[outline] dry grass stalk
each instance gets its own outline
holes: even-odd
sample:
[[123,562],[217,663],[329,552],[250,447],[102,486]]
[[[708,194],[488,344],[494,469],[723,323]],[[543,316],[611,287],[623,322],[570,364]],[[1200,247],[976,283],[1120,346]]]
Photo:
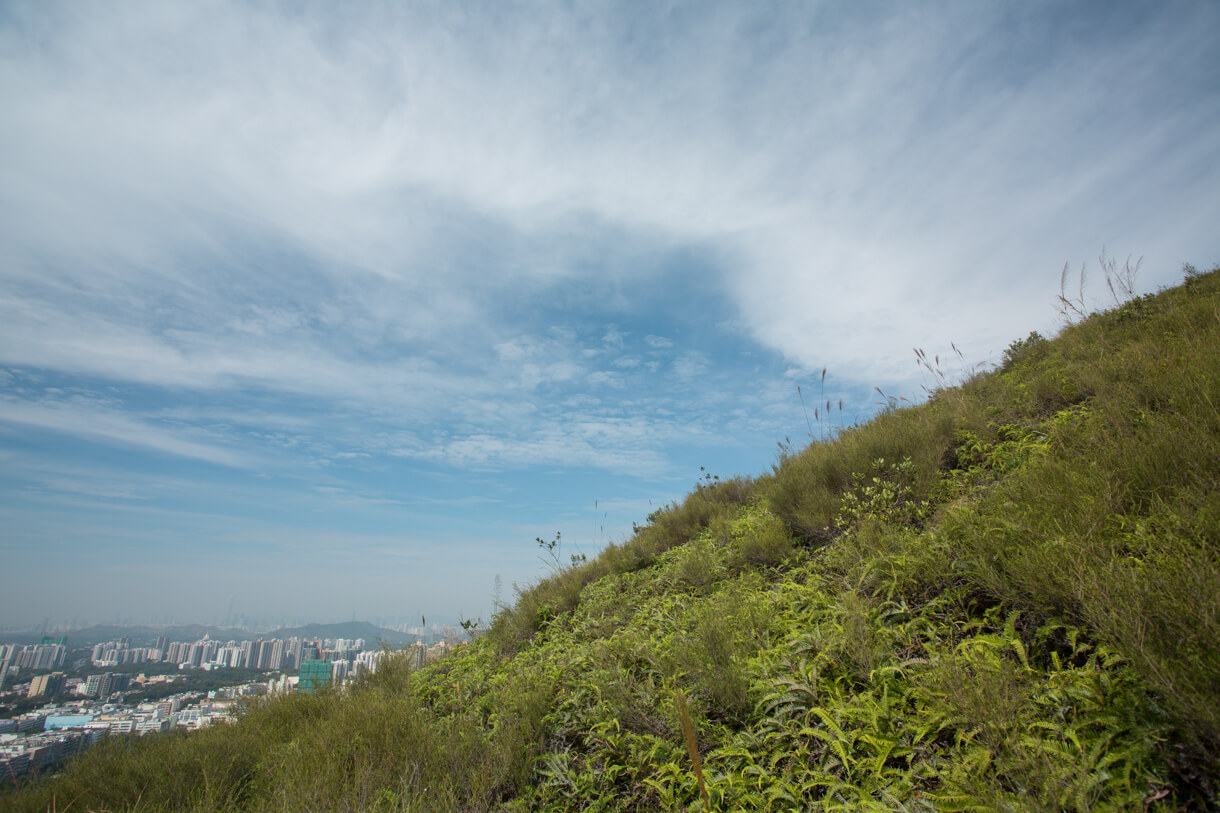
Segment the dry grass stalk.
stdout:
[[681,692],[677,692],[677,702],[681,720],[682,730],[688,752],[693,764],[694,771],[705,810],[711,810],[709,797],[706,789],[698,747],[685,696]]

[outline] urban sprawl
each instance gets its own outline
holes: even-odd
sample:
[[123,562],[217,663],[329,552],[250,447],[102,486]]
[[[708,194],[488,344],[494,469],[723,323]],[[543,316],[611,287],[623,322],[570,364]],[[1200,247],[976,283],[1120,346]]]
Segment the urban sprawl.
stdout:
[[[71,676],[63,670],[69,654],[66,638],[45,638],[33,645],[0,644],[0,702],[24,703],[25,711],[0,720],[0,776],[13,778],[49,768],[96,743],[101,737],[116,734],[141,735],[168,731],[175,727],[193,729],[232,718],[241,708],[235,701],[245,696],[315,690],[324,685],[337,685],[375,669],[385,653],[382,648],[366,649],[365,639],[297,638],[219,642],[206,636],[195,642],[170,642],[163,635],[150,646],[133,648],[127,638],[94,645],[89,655],[90,674]],[[189,670],[247,669],[270,674],[239,684],[202,691],[173,692],[172,686]],[[408,661],[416,667],[447,654],[452,643],[443,641],[429,646],[419,641],[405,648]],[[161,669],[177,667],[179,674],[144,674],[131,671],[140,664],[156,665]],[[128,696],[159,689],[157,700],[126,702]],[[28,705],[45,699],[36,709]]]

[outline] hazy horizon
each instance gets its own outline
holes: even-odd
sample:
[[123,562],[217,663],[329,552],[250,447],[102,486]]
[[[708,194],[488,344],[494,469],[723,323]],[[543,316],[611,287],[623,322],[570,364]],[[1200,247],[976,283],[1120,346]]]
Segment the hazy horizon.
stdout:
[[407,617],[382,618],[314,619],[295,617],[238,618],[233,621],[177,618],[140,620],[135,618],[74,618],[59,622],[44,621],[34,624],[0,624],[0,634],[33,634],[60,635],[76,630],[108,627],[162,629],[193,627],[240,630],[246,632],[262,632],[313,626],[337,626],[347,624],[364,624],[400,632],[410,629],[431,629],[435,627],[458,626],[462,620],[478,620],[477,616],[446,618],[435,617],[422,625],[417,615],[413,621]]
[[[0,640],[66,636],[70,650],[78,645],[72,633],[109,629],[131,631],[145,630],[151,633],[199,628],[223,633],[234,632],[246,635],[261,635],[317,627],[365,626],[395,634],[427,637],[448,633],[466,634],[461,630],[461,619],[429,619],[423,625],[417,617],[413,623],[406,619],[354,619],[323,621],[308,621],[300,619],[265,619],[265,624],[253,619],[232,624],[177,620],[173,623],[140,623],[132,619],[86,622],[81,619],[74,619],[59,626],[38,624],[32,627],[0,626]],[[132,646],[143,645],[139,640],[133,638]],[[93,638],[87,638],[88,642],[95,642]]]

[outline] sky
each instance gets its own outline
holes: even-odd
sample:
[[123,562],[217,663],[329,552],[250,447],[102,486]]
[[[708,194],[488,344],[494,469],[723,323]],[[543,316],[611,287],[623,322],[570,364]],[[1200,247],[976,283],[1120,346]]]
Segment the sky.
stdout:
[[1098,257],[1140,260],[1139,291],[1178,283],[1185,262],[1208,270],[1220,261],[1220,51],[1220,5],[1209,2],[359,2],[1,2],[0,10],[0,625],[203,622],[207,623],[488,618],[495,603],[548,573],[535,540],[562,534],[563,553],[595,553],[705,477],[767,473],[782,442],[799,446],[876,412],[879,390],[917,402],[931,383],[915,363],[914,347],[941,358],[950,377],[999,361],[1006,345],[1034,330],[1054,334],[1062,268],[1090,270],[1090,305],[1108,304]]

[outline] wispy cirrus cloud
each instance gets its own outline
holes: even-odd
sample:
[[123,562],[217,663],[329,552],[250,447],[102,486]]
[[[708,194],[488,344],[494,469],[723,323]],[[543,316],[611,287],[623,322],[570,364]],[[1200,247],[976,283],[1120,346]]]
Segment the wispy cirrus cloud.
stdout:
[[[0,361],[0,427],[51,457],[96,444],[133,453],[107,456],[107,471],[132,473],[144,458],[183,463],[204,496],[166,529],[211,540],[290,539],[310,523],[361,526],[360,531],[317,530],[321,546],[394,546],[394,527],[424,528],[404,545],[442,532],[423,506],[470,505],[471,524],[531,533],[554,516],[582,516],[593,498],[629,509],[709,463],[720,475],[759,469],[775,439],[810,434],[794,388],[829,367],[827,398],[868,415],[873,385],[915,395],[919,381],[910,348],[946,355],[950,340],[981,362],[1030,329],[1051,330],[1059,267],[1109,253],[1145,255],[1146,288],[1171,281],[1179,263],[1218,261],[1214,191],[1220,184],[1220,65],[1212,54],[1220,11],[1210,4],[976,4],[851,6],[672,2],[635,7],[380,4],[343,8],[216,2],[204,6],[147,0],[111,6],[20,0],[0,6]],[[494,523],[477,509],[513,512],[503,495],[554,474],[536,508]],[[15,474],[8,493],[86,494],[89,485],[68,477],[23,480]],[[49,518],[23,514],[28,538],[50,539]],[[128,504],[120,486],[87,499]],[[472,530],[452,544],[474,545],[484,532]],[[202,478],[210,465],[232,477]]]
[[[635,251],[688,244],[732,258],[728,271],[707,278],[732,300],[749,335],[809,368],[834,359],[861,379],[894,378],[894,354],[940,339],[941,313],[958,301],[977,303],[954,322],[958,340],[983,354],[1044,315],[1060,263],[1092,257],[1103,245],[1153,255],[1159,269],[1177,266],[1173,245],[1199,241],[1207,185],[1191,175],[1216,162],[1213,142],[1181,135],[1206,132],[1216,98],[1207,88],[1206,8],[1190,8],[1195,24],[1131,9],[1101,26],[1085,11],[959,7],[941,16],[896,7],[869,16],[821,10],[785,16],[727,5],[699,15],[686,6],[650,10],[631,23],[612,13],[548,8],[547,21],[488,8],[463,16],[417,7],[317,16],[233,8],[228,15],[154,4],[103,13],[19,4],[9,13],[6,97],[14,113],[5,138],[9,248],[27,269],[50,252],[79,251],[105,288],[132,283],[146,293],[172,283],[202,294],[205,319],[232,306],[221,285],[182,262],[200,253],[225,263],[251,239],[288,246],[345,304],[332,313],[347,340],[372,353],[391,335],[453,341],[458,353],[495,335],[504,302],[545,295],[554,282],[580,275],[592,248],[615,248],[623,262],[598,262],[596,274],[639,279]],[[102,367],[112,374],[199,367],[201,383],[309,368],[288,352],[242,366],[238,330],[217,338],[216,359],[192,355],[169,336],[140,330],[146,318],[104,318],[110,337],[93,350],[67,333],[56,343],[5,342],[12,362]],[[298,337],[301,317],[324,321],[323,307],[257,323],[261,337]],[[54,26],[58,36],[35,49],[23,34],[37,24]],[[1177,188],[1172,234],[1163,238],[1163,195]],[[311,281],[280,269],[267,278],[282,290]],[[685,36],[667,39],[664,31],[681,20]],[[108,161],[98,161],[91,144],[104,144]],[[1182,104],[1193,92],[1211,104]]]
[[0,422],[81,437],[110,444],[135,447],[174,456],[235,468],[246,468],[252,465],[252,459],[242,452],[196,437],[193,432],[177,432],[82,399],[26,403],[0,399]]
[[672,428],[636,419],[604,419],[600,420],[581,420],[500,433],[477,433],[433,440],[426,445],[398,447],[389,450],[392,455],[444,463],[453,467],[492,471],[539,467],[556,467],[603,470],[646,477],[662,474],[668,469],[668,459],[657,448],[678,432]]

